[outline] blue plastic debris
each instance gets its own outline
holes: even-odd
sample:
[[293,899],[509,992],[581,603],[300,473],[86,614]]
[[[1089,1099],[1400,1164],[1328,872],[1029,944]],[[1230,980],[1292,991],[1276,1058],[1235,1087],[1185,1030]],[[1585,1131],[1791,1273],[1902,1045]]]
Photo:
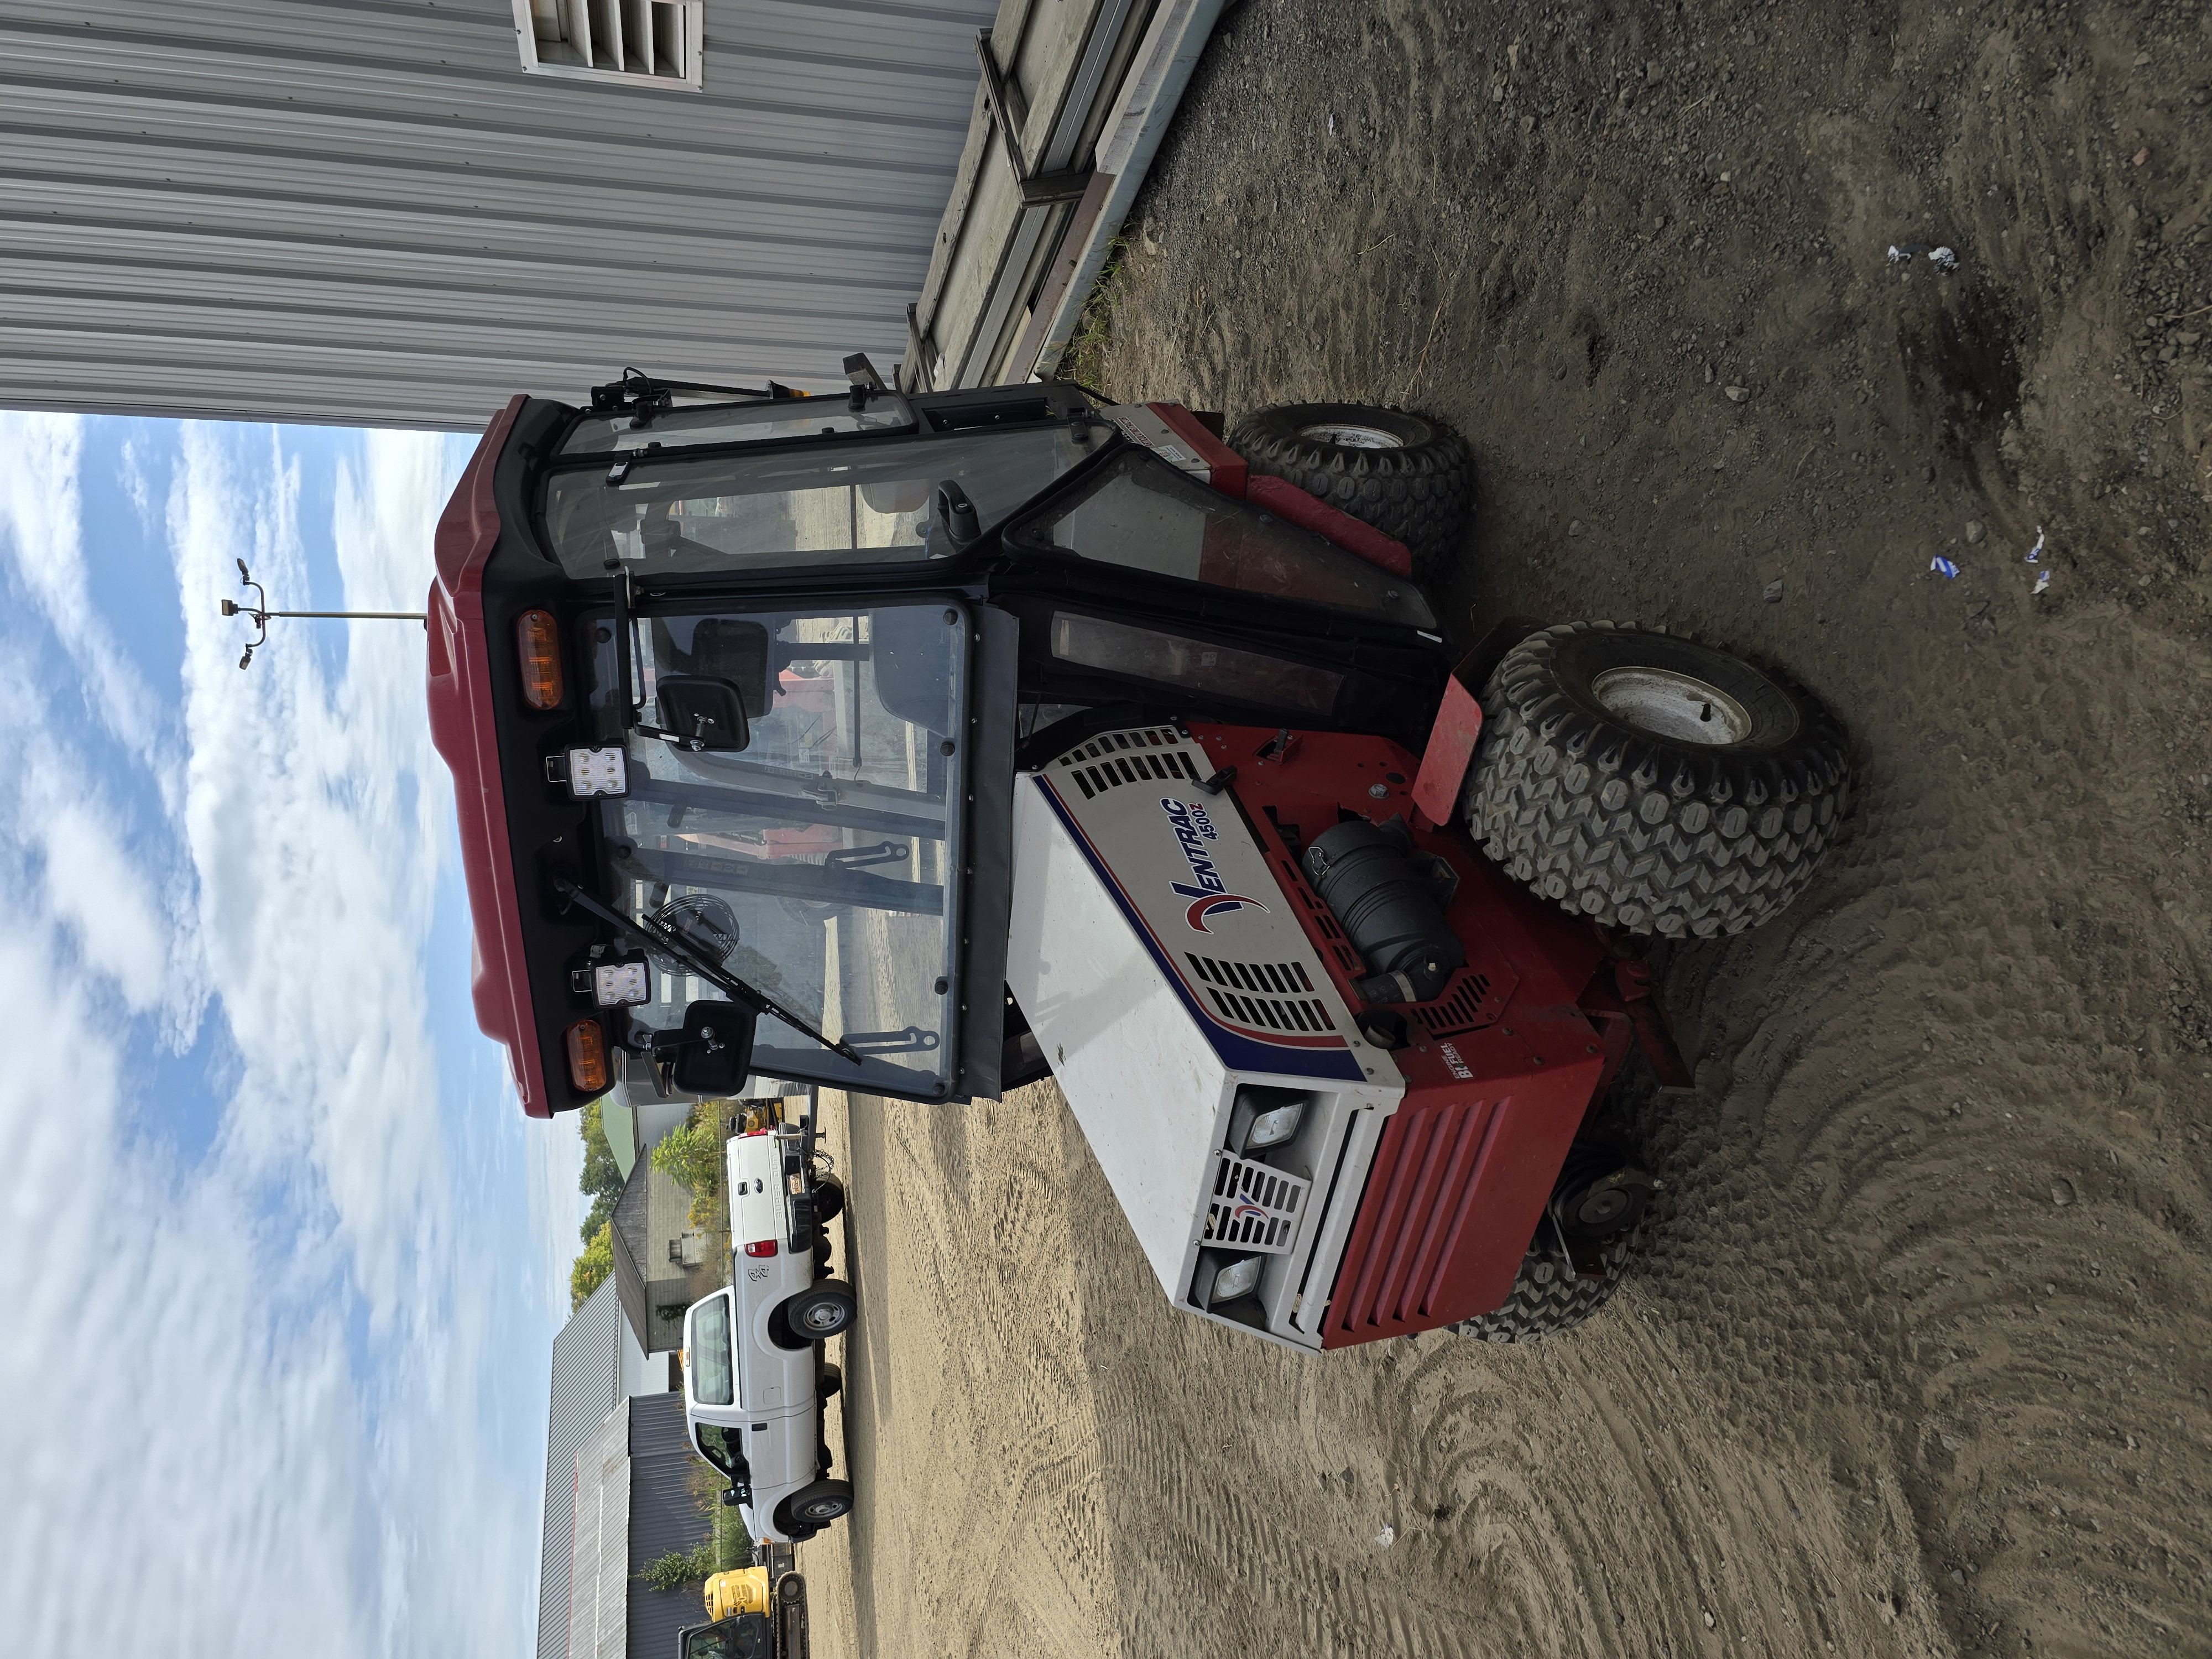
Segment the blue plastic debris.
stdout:
[[2039,572],[2035,584],[2032,591],[2032,596],[2043,594],[2051,584],[2051,572],[2047,568]]
[[2044,528],[2039,525],[2038,537],[2034,544],[2025,556],[2024,562],[2033,564],[2039,563],[2045,549],[2045,542]]
[[1955,562],[1940,556],[1931,558],[1930,569],[1942,574],[1947,578],[1955,580],[1960,573],[1960,568]]

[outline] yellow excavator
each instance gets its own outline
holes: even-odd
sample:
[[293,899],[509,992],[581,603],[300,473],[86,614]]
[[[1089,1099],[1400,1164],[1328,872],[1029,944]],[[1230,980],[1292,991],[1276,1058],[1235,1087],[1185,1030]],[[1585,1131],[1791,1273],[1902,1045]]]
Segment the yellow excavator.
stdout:
[[787,1571],[772,1581],[769,1566],[757,1565],[721,1572],[708,1578],[703,1589],[708,1624],[684,1628],[679,1634],[679,1659],[810,1659],[805,1585],[801,1575]]

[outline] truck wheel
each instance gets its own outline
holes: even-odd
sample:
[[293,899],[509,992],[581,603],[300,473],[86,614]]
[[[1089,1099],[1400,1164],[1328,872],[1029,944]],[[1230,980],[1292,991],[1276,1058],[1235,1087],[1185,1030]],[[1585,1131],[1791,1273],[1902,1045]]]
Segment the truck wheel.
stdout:
[[795,1339],[805,1342],[823,1340],[845,1332],[857,1318],[857,1303],[849,1286],[833,1279],[821,1281],[787,1300],[779,1310],[785,1327]]
[[794,1534],[804,1528],[811,1532],[851,1512],[854,1503],[853,1486],[848,1481],[820,1479],[791,1494],[778,1505],[774,1516],[778,1530]]
[[1571,1328],[1591,1316],[1612,1297],[1643,1239],[1639,1230],[1616,1235],[1599,1246],[1605,1272],[1601,1279],[1583,1279],[1561,1262],[1556,1252],[1534,1246],[1524,1257],[1510,1296],[1503,1307],[1492,1313],[1458,1322],[1451,1329],[1490,1342],[1534,1342]]
[[1807,885],[1848,809],[1850,780],[1845,732],[1813,695],[1784,677],[1683,636],[1601,621],[1553,626],[1528,636],[1504,657],[1484,690],[1485,729],[1463,800],[1471,831],[1490,856],[1539,895],[1608,927],[1676,938],[1738,933],[1784,910]]
[[1468,447],[1457,433],[1437,420],[1401,410],[1347,404],[1285,405],[1260,411],[1238,422],[1227,441],[1256,474],[1277,476],[1406,544],[1413,557],[1415,580],[1425,581],[1458,550],[1474,500],[1474,468]]
[[842,1212],[845,1201],[845,1188],[838,1176],[824,1176],[817,1185],[814,1196],[816,1224],[823,1227]]

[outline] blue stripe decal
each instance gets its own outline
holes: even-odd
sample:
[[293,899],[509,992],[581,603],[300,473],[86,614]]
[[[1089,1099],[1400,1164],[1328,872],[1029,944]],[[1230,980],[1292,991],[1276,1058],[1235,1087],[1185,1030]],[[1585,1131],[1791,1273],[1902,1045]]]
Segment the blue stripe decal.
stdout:
[[1142,916],[1091,846],[1090,841],[1043,775],[1032,774],[1033,780],[1153,958],[1162,974],[1208,1039],[1218,1056],[1231,1069],[1364,1082],[1364,1070],[1348,1051],[1273,1044],[1227,1029],[1200,1006]]

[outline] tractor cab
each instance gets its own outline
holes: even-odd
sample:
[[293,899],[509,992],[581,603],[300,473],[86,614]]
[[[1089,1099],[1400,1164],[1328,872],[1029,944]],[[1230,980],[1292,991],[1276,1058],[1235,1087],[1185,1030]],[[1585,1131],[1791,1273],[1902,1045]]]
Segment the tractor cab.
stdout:
[[1118,423],[1073,386],[1027,386],[908,398],[859,373],[848,398],[735,398],[635,378],[599,390],[588,408],[519,397],[494,421],[441,525],[431,609],[433,733],[456,774],[477,955],[475,994],[483,1028],[506,1044],[526,1110],[544,1115],[624,1086],[662,1099],[738,1092],[752,1073],[933,1103],[995,1094],[1004,1084],[1012,799],[1019,745],[1103,707],[1230,714],[1255,722],[1385,728],[1433,699],[1445,667],[1425,604],[1410,584],[1207,483],[1205,447],[1234,461],[1188,413]]

